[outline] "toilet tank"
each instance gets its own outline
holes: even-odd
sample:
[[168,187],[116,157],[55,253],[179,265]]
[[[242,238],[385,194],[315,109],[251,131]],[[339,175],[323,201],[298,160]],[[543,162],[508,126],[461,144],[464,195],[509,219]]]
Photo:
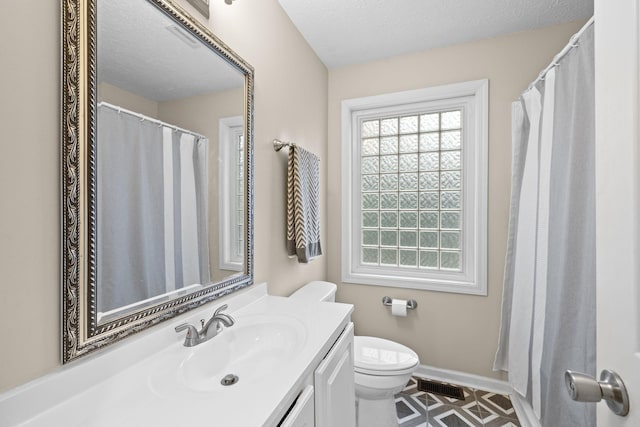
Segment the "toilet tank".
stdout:
[[293,293],[290,297],[291,298],[299,299],[305,301],[320,301],[335,302],[335,295],[337,288],[335,283],[323,281],[313,281],[308,283]]

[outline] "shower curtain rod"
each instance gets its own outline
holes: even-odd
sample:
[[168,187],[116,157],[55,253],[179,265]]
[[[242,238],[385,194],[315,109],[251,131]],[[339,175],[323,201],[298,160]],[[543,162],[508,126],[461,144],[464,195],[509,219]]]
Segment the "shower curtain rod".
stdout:
[[99,102],[97,106],[104,106],[116,111],[119,113],[124,113],[138,118],[142,121],[147,121],[166,127],[173,129],[174,131],[178,131],[192,135],[196,137],[204,139],[209,139],[205,136],[186,129],[173,125],[167,123],[144,115],[106,102]]
[[546,68],[540,72],[538,76],[527,88],[528,91],[536,85],[539,81],[544,80],[546,75],[548,71],[557,66],[559,61],[569,52],[574,48],[579,47],[579,39],[585,30],[595,23],[593,15],[578,32],[571,37],[569,43],[555,56],[550,64]]

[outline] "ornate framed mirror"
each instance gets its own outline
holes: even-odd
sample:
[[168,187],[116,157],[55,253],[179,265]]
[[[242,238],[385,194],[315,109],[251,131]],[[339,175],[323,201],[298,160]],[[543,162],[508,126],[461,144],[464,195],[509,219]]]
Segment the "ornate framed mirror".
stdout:
[[198,306],[252,284],[253,278],[253,68],[206,28],[171,0],[62,0],[62,123],[61,127],[62,283],[62,361],[68,362]]

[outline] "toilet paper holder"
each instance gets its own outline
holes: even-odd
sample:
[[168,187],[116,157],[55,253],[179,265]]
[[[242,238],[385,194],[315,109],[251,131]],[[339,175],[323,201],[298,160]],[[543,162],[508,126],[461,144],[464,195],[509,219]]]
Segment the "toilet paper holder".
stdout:
[[[407,308],[410,309],[414,309],[418,307],[417,301],[411,299],[407,301]],[[389,296],[384,296],[382,299],[382,304],[385,306],[391,306],[392,304],[392,298],[388,297]]]

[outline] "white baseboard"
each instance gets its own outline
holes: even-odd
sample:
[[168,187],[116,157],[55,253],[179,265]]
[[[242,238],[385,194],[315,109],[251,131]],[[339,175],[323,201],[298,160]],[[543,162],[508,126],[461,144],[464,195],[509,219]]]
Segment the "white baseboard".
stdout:
[[518,393],[513,390],[510,394],[511,401],[522,426],[541,427],[541,424],[536,415],[530,403],[523,397]]
[[438,368],[425,365],[420,365],[413,375],[417,376],[487,391],[509,395],[518,418],[522,427],[542,427],[534,412],[530,404],[505,381],[462,372]]

